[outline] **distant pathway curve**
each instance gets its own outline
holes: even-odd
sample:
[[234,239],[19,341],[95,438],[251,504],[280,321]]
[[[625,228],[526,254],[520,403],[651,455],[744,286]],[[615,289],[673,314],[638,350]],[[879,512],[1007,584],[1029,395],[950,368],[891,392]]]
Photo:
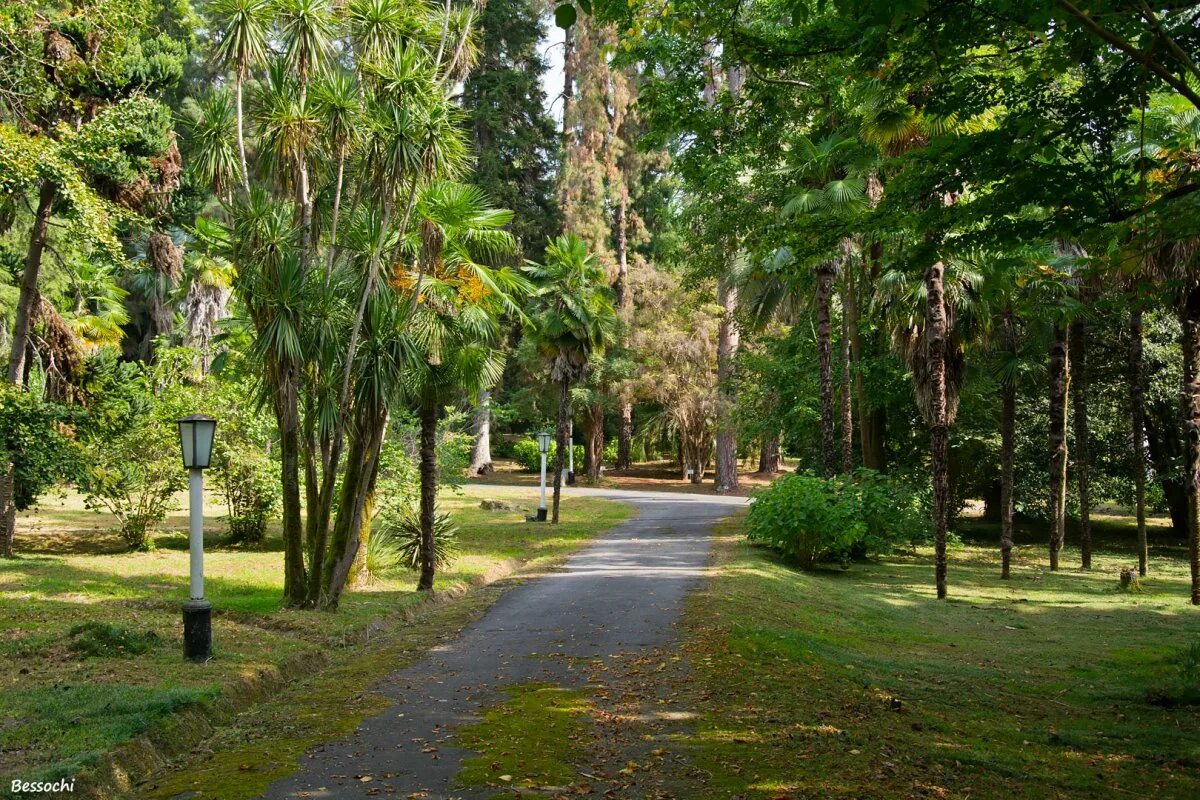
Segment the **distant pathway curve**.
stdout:
[[[320,746],[304,756],[297,772],[272,784],[263,796],[271,800],[297,798],[345,798],[416,795],[431,799],[491,797],[495,790],[465,790],[454,786],[461,761],[472,753],[444,744],[454,726],[475,721],[479,709],[503,700],[501,688],[538,680],[582,689],[588,673],[577,662],[661,647],[671,643],[684,598],[701,574],[708,558],[710,526],[747,502],[745,498],[673,493],[579,488],[566,493],[615,499],[635,505],[638,515],[602,535],[569,559],[561,571],[531,580],[505,593],[483,617],[466,628],[456,639],[430,653],[423,660],[380,681],[374,688],[395,702],[385,713],[363,722],[349,738]],[[355,776],[370,774],[373,780],[363,784]]]

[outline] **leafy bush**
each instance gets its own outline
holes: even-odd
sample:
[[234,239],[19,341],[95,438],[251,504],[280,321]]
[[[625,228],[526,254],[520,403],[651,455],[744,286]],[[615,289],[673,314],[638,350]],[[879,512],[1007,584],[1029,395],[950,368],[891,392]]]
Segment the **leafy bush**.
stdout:
[[265,538],[267,524],[280,503],[280,484],[276,468],[262,452],[255,448],[226,444],[219,437],[213,462],[217,486],[226,503],[230,542],[254,546],[261,545]]
[[[401,567],[415,569],[420,567],[421,525],[419,503],[391,503],[381,511],[379,523],[372,531],[367,543],[365,562],[367,572],[371,575],[382,575]],[[434,525],[434,561],[437,568],[442,569],[450,565],[458,555],[458,528],[448,513],[435,512]]]
[[785,476],[757,494],[747,516],[746,528],[749,539],[769,546],[805,567],[810,567],[820,561],[833,560],[847,561],[856,543],[863,541],[868,531],[856,493],[837,479],[828,480],[806,475],[793,474]]
[[74,439],[74,415],[69,407],[43,401],[36,393],[0,383],[0,461],[13,464],[13,501],[17,510],[24,510],[36,503],[38,497],[60,481],[74,478],[79,468],[79,450]]
[[[540,472],[540,453],[536,439],[523,439],[514,444],[512,450],[514,460],[526,471],[535,472]],[[552,440],[547,455],[547,467],[548,473],[552,473],[557,451],[557,443]],[[576,469],[581,469],[584,456],[584,449],[582,445],[573,446]]]
[[606,443],[602,453],[602,463],[611,466],[616,463],[618,450],[618,441],[615,439],[609,439]]
[[72,627],[69,631],[70,649],[82,657],[107,657],[141,655],[161,643],[155,631],[140,632],[121,626],[116,626],[101,622],[89,621]]
[[89,390],[95,399],[84,427],[84,463],[77,481],[89,508],[109,511],[118,521],[119,533],[133,551],[152,548],[151,531],[176,507],[175,494],[187,486],[186,471],[182,468],[176,420],[189,413],[205,410],[209,403],[204,403],[188,377],[194,360],[194,352],[182,348],[159,350],[154,366],[136,363],[97,360]]
[[808,475],[786,475],[756,494],[746,521],[747,536],[752,541],[763,543],[806,568],[824,560],[846,564],[855,556],[885,552],[901,543],[910,543],[923,536],[923,524],[917,494],[876,472],[862,470],[852,475],[824,479]]

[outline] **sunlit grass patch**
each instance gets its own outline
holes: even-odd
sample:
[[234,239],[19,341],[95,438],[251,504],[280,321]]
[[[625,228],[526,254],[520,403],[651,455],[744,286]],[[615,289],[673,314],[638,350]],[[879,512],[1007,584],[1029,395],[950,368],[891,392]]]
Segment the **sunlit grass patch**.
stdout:
[[578,779],[578,765],[594,734],[588,720],[593,710],[591,702],[578,692],[547,684],[533,683],[507,688],[508,700],[486,710],[481,721],[460,727],[457,732],[457,744],[479,754],[463,760],[457,780],[465,786],[483,786],[566,787]]

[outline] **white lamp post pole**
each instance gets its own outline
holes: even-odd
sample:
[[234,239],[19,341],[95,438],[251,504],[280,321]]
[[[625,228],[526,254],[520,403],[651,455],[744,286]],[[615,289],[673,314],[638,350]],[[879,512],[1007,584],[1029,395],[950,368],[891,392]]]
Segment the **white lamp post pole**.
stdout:
[[188,470],[189,476],[189,543],[190,565],[190,597],[192,601],[204,601],[203,552],[203,469],[193,468]]
[[211,604],[204,598],[203,561],[203,470],[209,466],[215,434],[216,420],[202,415],[191,415],[178,421],[183,466],[188,470],[189,494],[189,598],[183,605],[184,639],[184,654],[187,659],[198,662],[207,662],[212,656]]
[[575,474],[573,456],[573,419],[569,424],[568,449],[568,469],[565,483],[569,485],[574,485],[575,481]]
[[538,434],[538,442],[540,454],[540,498],[539,505],[536,517],[536,521],[543,522],[547,520],[546,492],[547,484],[546,476],[547,470],[547,459],[551,436],[548,432],[542,432]]

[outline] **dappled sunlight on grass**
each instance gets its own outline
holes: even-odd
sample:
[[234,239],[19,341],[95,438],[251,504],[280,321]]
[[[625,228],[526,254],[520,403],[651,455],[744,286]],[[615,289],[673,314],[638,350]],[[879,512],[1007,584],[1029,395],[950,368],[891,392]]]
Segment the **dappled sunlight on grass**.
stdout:
[[[1158,555],[1142,593],[1119,592],[1118,570],[1130,563],[1127,554],[1105,550],[1096,555],[1092,573],[1070,568],[1052,574],[1044,566],[1045,548],[1023,546],[1016,555],[1012,581],[999,579],[999,560],[991,548],[972,543],[950,549],[950,601],[934,600],[932,553],[928,550],[839,569],[797,571],[771,554],[729,535],[718,542],[718,566],[688,609],[689,655],[696,672],[694,703],[702,718],[690,737],[682,737],[713,798],[794,796],[899,797],[938,795],[979,798],[1095,796],[1117,787],[1138,787],[1162,797],[1200,797],[1200,709],[1162,709],[1145,702],[1145,691],[1171,674],[1170,655],[1200,632],[1200,618],[1187,602],[1186,562]],[[1063,564],[1076,564],[1077,552],[1067,551]]]
[[[187,596],[188,558],[183,513],[175,513],[166,523],[181,530],[166,530],[155,537],[156,549],[143,553],[122,552],[111,517],[84,509],[78,497],[55,498],[19,519],[17,545],[20,559],[0,562],[0,680],[12,688],[0,703],[0,754],[4,774],[64,776],[96,761],[103,752],[143,730],[174,709],[212,695],[242,678],[253,678],[287,660],[356,646],[420,601],[414,572],[401,570],[373,578],[345,594],[339,612],[281,610],[283,556],[276,527],[262,550],[224,547],[220,507],[206,507],[205,588],[214,609],[214,659],[205,666],[183,663],[180,606]],[[562,525],[529,525],[521,512],[490,512],[479,508],[480,498],[498,496],[492,489],[472,490],[444,495],[441,504],[458,522],[461,556],[438,577],[436,588],[443,591],[493,578],[525,563],[534,569],[549,568],[591,536],[630,517],[630,508],[621,504],[594,498],[564,498]],[[84,621],[100,621],[139,633],[153,633],[156,646],[137,658],[80,658],[69,650],[69,629]],[[99,695],[95,703],[81,705],[69,732],[36,722],[32,716],[55,686],[88,687]],[[521,489],[507,495],[532,508],[536,505],[536,493]],[[128,708],[108,724],[108,707]],[[137,703],[120,700],[131,692]]]

